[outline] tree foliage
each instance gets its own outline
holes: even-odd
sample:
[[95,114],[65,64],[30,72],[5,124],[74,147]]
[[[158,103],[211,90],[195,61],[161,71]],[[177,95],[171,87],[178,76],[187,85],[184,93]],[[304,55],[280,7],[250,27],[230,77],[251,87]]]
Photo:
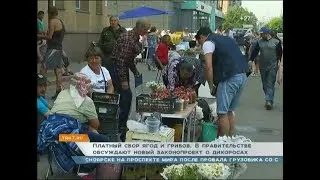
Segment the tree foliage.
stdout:
[[251,12],[250,12],[246,9],[240,6],[233,6],[229,8],[226,14],[222,25],[223,27],[223,29],[234,28],[242,28],[244,24],[245,25],[253,25],[254,29],[256,29],[257,25],[257,19],[255,15]]
[[283,18],[281,17],[276,17],[272,19],[265,25],[268,27],[272,30],[279,33],[279,32],[283,32]]

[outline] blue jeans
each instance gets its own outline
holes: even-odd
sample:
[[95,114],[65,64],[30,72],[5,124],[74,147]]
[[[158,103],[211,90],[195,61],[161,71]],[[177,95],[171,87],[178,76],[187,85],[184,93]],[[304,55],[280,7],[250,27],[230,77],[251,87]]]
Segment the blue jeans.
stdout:
[[247,81],[247,77],[245,73],[241,73],[243,74],[238,74],[224,81],[219,83],[217,87],[217,91],[216,95],[217,101],[217,113],[220,114],[226,114],[229,112],[234,111],[237,106],[239,102],[240,97],[245,86]]
[[148,60],[148,64],[150,68],[155,68],[155,57],[154,59],[155,52],[155,48],[148,48],[148,58],[147,56]]
[[265,96],[266,103],[267,102],[273,104],[274,101],[275,85],[276,80],[277,76],[278,67],[272,67],[268,68],[260,68],[261,79],[262,81],[263,89]]

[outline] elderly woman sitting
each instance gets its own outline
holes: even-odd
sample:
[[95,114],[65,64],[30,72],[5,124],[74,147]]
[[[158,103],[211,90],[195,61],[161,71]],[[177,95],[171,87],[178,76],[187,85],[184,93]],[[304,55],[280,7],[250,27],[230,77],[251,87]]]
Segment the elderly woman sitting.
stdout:
[[[66,77],[63,79],[62,90],[57,97],[51,110],[48,119],[43,122],[41,126],[38,142],[38,147],[51,147],[52,152],[59,152],[58,156],[54,156],[57,162],[62,169],[69,172],[70,168],[74,165],[69,153],[68,152],[61,143],[57,144],[53,143],[59,135],[61,133],[67,133],[65,132],[87,134],[91,142],[107,142],[107,137],[98,134],[99,122],[95,106],[91,98],[89,97],[92,91],[90,80],[85,74],[77,73],[75,75]],[[96,168],[96,179],[109,179],[110,173],[110,169],[114,169],[113,165],[99,164],[92,168]],[[120,166],[115,165],[119,170]]]
[[85,55],[86,58],[88,63],[84,68],[82,68],[80,72],[87,75],[91,81],[91,82],[93,86],[93,91],[96,92],[113,94],[114,92],[114,88],[112,80],[109,72],[105,67],[101,66],[101,61],[103,54],[101,50],[96,44],[95,42],[92,42],[90,46]]

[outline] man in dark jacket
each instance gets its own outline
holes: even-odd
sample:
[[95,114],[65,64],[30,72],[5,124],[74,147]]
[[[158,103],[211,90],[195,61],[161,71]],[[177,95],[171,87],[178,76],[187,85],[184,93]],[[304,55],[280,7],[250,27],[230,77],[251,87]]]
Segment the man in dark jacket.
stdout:
[[[109,20],[110,26],[103,29],[98,43],[100,48],[103,52],[104,53],[104,57],[102,61],[102,66],[106,67],[108,69],[112,79],[112,81],[116,81],[114,59],[112,56],[112,54],[116,41],[123,32],[127,32],[125,28],[120,26],[119,23],[119,18],[116,16],[111,16]],[[112,83],[115,84],[115,82]]]
[[219,125],[219,136],[231,136],[234,134],[235,126],[235,116],[234,111],[238,104],[242,92],[247,81],[247,74],[249,70],[247,61],[240,50],[237,43],[230,37],[212,33],[211,29],[207,27],[203,27],[197,32],[196,39],[202,46],[205,62],[205,75],[212,95],[216,94],[217,102],[217,109]]
[[250,53],[249,57],[252,62],[257,56],[260,51],[259,65],[261,77],[263,88],[265,95],[265,108],[270,111],[273,107],[274,99],[275,84],[277,76],[278,65],[282,57],[282,48],[281,41],[275,38],[272,38],[270,34],[272,32],[266,27],[262,27],[260,31],[261,38],[254,42],[250,48]]

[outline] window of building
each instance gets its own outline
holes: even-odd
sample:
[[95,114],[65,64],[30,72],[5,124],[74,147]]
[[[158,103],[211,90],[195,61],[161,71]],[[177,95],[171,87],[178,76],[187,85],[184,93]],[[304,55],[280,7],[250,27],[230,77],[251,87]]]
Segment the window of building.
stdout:
[[105,2],[97,0],[96,3],[96,14],[98,15],[102,15],[103,13],[103,3]]
[[89,12],[89,0],[76,0],[76,10],[79,11],[85,12]]
[[56,0],[58,1],[54,0],[49,0],[49,7],[54,6],[60,10],[64,10],[64,0]]

